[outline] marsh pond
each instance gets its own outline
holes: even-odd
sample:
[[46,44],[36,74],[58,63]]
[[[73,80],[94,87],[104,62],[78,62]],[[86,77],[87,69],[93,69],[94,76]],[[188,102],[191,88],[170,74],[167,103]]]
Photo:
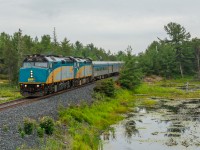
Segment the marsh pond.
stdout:
[[200,150],[200,99],[178,100],[154,99],[158,104],[153,107],[143,107],[141,106],[134,108],[133,112],[126,114],[126,118],[122,121],[112,126],[114,132],[104,133],[101,136],[102,142],[102,149],[105,150],[151,150],[149,149],[156,150]]

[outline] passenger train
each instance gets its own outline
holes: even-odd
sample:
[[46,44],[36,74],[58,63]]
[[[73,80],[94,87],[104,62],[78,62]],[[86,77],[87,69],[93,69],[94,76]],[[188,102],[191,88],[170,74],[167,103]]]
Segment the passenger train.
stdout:
[[108,77],[114,75],[118,74],[124,62],[118,61],[93,61],[89,58],[73,57],[62,57],[51,55],[45,55],[33,54],[35,55],[30,55],[25,58],[23,62],[23,66],[20,68],[19,75],[19,79],[20,91],[21,95],[26,97],[35,96],[42,96],[59,91],[91,82],[92,81]]

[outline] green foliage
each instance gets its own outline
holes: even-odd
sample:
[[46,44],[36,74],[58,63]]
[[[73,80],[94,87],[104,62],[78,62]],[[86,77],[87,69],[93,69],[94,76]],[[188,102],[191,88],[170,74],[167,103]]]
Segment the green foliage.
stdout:
[[38,137],[42,138],[43,136],[44,138],[44,133],[48,134],[49,135],[53,134],[53,132],[55,128],[54,120],[50,117],[48,116],[44,116],[46,117],[41,118],[39,124],[33,119],[29,118],[25,118],[23,122],[23,129],[19,124],[18,127],[18,131],[23,138],[25,134],[29,135],[33,133],[35,130],[37,133]]
[[23,130],[21,126],[22,125],[18,125],[18,129],[19,133]]
[[183,64],[187,64],[188,63],[184,63],[186,56],[187,55],[183,55],[188,53],[184,53],[185,46],[184,43],[189,40],[190,36],[190,33],[188,32],[186,32],[185,28],[179,24],[171,22],[169,23],[165,26],[164,27],[164,28],[166,32],[169,36],[170,40],[166,39],[165,40],[164,42],[167,43],[171,44],[174,48],[176,55],[176,61],[179,66],[180,72],[182,77],[183,77],[183,73],[184,69]]
[[42,138],[43,136],[44,138],[44,133],[45,131],[43,127],[42,129],[39,125],[39,127],[37,127],[36,131],[37,129],[37,133],[38,137]]
[[181,79],[169,80],[165,80],[155,83],[143,83],[138,87],[135,90],[134,88],[134,93],[136,94],[140,94],[147,95],[149,99],[149,97],[163,97],[169,99],[178,99],[195,98],[200,97],[200,93],[199,90],[190,92],[187,92],[183,90],[179,89],[177,89],[177,87],[184,86],[188,81],[190,84],[198,86],[199,84],[199,82],[195,82],[192,78],[183,78]]
[[6,132],[9,130],[8,126],[4,124],[3,127],[3,131]]
[[132,89],[139,85],[141,82],[141,81],[143,74],[141,69],[139,68],[137,59],[136,59],[133,57],[134,58],[130,59],[127,61],[126,62],[121,72],[120,73],[119,81],[118,81],[122,87],[129,89]]
[[17,86],[11,84],[11,85],[7,83],[9,81],[5,80],[0,80],[0,96],[1,100],[0,103],[2,103],[12,100],[19,98],[20,98],[22,97],[19,92],[18,90],[19,90]]
[[29,135],[33,133],[34,128],[36,124],[35,120],[29,118],[25,118],[23,122],[24,122],[24,130],[25,134]]
[[142,99],[141,105],[147,107],[155,107],[155,106],[157,103],[157,101],[149,99],[144,99],[143,101]]
[[101,93],[97,92],[94,92],[92,96],[94,99],[99,101],[100,100],[104,100],[105,99],[105,95]]
[[141,68],[145,75],[157,75],[162,76],[168,78],[173,78],[178,76],[181,77],[190,75],[194,76],[195,74],[199,75],[197,76],[200,80],[200,43],[198,39],[197,38],[190,40],[190,33],[185,31],[187,30],[184,27],[179,24],[171,22],[164,26],[164,29],[169,37],[164,39],[164,40],[159,39],[159,41],[153,41],[150,45],[145,52],[139,54],[138,57],[138,66]]
[[22,130],[20,133],[20,135],[23,139],[26,133]]
[[[38,53],[41,54],[53,54],[57,55],[70,56],[89,57],[95,60],[100,60],[104,61],[109,60],[118,60],[126,62],[125,67],[121,73],[121,77],[119,83],[124,87],[129,88],[133,88],[140,83],[141,76],[146,75],[151,75],[153,74],[166,77],[167,78],[172,78],[178,75],[196,75],[200,80],[200,40],[197,38],[190,40],[190,33],[186,31],[184,27],[177,23],[171,22],[164,26],[164,30],[165,30],[168,37],[163,40],[159,39],[159,41],[153,41],[146,50],[145,52],[141,53],[137,56],[132,56],[132,47],[128,46],[124,51],[120,51],[116,54],[112,54],[110,51],[106,51],[102,48],[98,48],[92,43],[84,45],[79,41],[74,42],[76,43],[71,43],[69,39],[65,38],[60,42],[58,42],[54,28],[53,37],[49,35],[42,35],[40,39],[37,37],[33,38],[28,35],[24,35],[21,29],[11,35],[4,33],[4,32],[0,34],[0,78],[8,79],[10,83],[16,84],[18,79],[19,69],[22,64],[23,58],[28,54]],[[137,62],[137,65],[134,64]]]
[[[8,79],[8,76],[6,74],[0,74],[0,79],[2,79],[2,80],[7,80]],[[4,68],[2,67],[2,68]],[[0,64],[1,65],[1,64]],[[1,67],[1,66],[0,67]],[[2,71],[3,72],[3,71]]]
[[55,128],[54,121],[51,117],[47,116],[44,117],[40,119],[40,123],[39,123],[41,128],[44,129],[45,133],[49,135],[53,134],[54,128]]
[[[65,145],[63,142],[56,139],[52,137],[50,137],[47,139],[48,140],[44,142],[40,149],[43,150],[60,150],[69,149],[69,145]],[[38,150],[38,148],[37,148],[34,150]]]
[[67,125],[69,133],[72,137],[73,138],[73,142],[72,149],[98,149],[101,142],[99,138],[101,130],[107,130],[110,125],[115,123],[120,120],[123,119],[122,113],[125,113],[130,110],[129,108],[133,106],[134,102],[132,93],[126,90],[118,89],[117,88],[116,96],[115,98],[105,97],[104,96],[104,100],[99,101],[95,101],[91,106],[85,105],[80,107],[62,108],[59,112],[59,116],[60,120],[62,123]]
[[110,51],[107,52],[102,48],[95,47],[93,43],[85,45],[84,46],[81,42],[77,41],[73,44],[66,38],[63,39],[62,42],[58,42],[57,38],[56,37],[55,28],[54,31],[53,36],[52,38],[49,34],[41,36],[40,40],[39,41],[38,37],[33,38],[28,35],[24,35],[21,29],[18,30],[20,31],[13,33],[15,34],[11,35],[4,33],[4,32],[0,34],[0,75],[1,73],[0,80],[2,76],[4,78],[2,79],[8,78],[9,82],[14,83],[16,84],[18,80],[19,68],[21,67],[23,60],[26,55],[35,54],[47,54],[58,55],[69,56],[88,57],[92,58],[94,60],[117,60],[117,57],[109,52]]
[[114,83],[113,79],[103,79],[105,80],[101,80],[97,82],[95,87],[94,90],[96,92],[98,92],[104,94],[109,97],[114,97],[115,93],[115,90]]
[[163,87],[159,85],[154,84],[150,84],[144,83],[140,86],[138,87],[133,91],[137,94],[150,94],[152,96],[159,97],[163,96],[164,97],[169,97],[174,95],[175,96],[177,94],[181,95],[184,92],[175,88]]

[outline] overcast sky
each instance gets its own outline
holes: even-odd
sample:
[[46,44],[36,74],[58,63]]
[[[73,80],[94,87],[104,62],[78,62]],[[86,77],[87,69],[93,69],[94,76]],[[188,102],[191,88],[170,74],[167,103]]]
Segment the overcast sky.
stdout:
[[191,32],[192,37],[200,37],[200,0],[0,0],[0,32],[4,32],[12,34],[21,28],[24,34],[30,35],[34,38],[36,36],[40,37],[45,34],[53,35],[53,29],[55,26],[58,40],[61,41],[65,37],[73,43],[78,40],[85,45],[91,43],[98,47],[101,47],[112,52],[116,52],[120,50],[125,50],[129,44],[131,45],[135,54],[145,50],[152,41],[157,40],[157,37],[164,38],[167,36],[163,28],[168,22],[175,22],[180,24],[185,27],[187,31]]

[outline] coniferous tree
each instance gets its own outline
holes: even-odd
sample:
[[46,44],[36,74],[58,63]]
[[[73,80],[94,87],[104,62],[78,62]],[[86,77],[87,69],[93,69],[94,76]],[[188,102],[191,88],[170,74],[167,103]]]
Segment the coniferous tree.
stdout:
[[183,78],[183,62],[185,58],[184,59],[183,48],[184,50],[183,43],[188,40],[189,40],[190,36],[190,33],[186,31],[184,27],[179,24],[171,22],[169,23],[165,26],[164,27],[165,30],[169,36],[170,39],[167,39],[166,37],[165,42],[168,43],[169,43],[173,45],[176,52],[176,58],[177,62],[179,65],[180,73]]

